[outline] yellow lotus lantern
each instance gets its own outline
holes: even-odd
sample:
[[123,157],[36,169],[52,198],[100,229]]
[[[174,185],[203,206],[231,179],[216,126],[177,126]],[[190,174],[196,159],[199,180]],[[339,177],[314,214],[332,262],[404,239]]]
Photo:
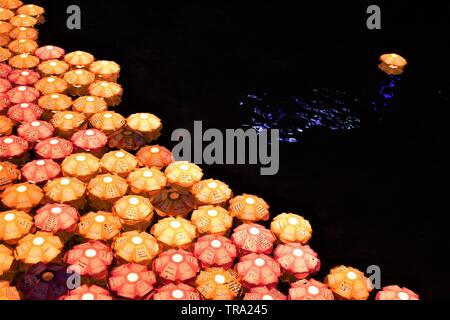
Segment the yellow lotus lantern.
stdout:
[[232,192],[228,185],[218,180],[211,179],[207,179],[197,183],[191,188],[191,192],[199,203],[213,205],[219,205],[224,203],[232,197]]
[[302,244],[306,244],[312,236],[312,229],[309,221],[298,215],[290,213],[282,213],[274,218],[271,224],[270,229],[281,242],[286,243],[294,242],[298,242]]
[[233,219],[227,210],[221,207],[209,205],[205,205],[207,206],[202,206],[197,209],[193,211],[191,218],[192,223],[197,227],[199,233],[204,234],[209,234],[224,235],[232,227]]
[[31,183],[23,183],[19,184],[15,184],[8,187],[4,190],[0,197],[3,204],[8,208],[27,211],[36,206],[40,203],[44,195],[42,189],[35,185]]
[[159,251],[159,246],[156,239],[151,235],[145,232],[132,231],[126,232],[117,237],[112,246],[113,249],[117,257],[122,260],[128,262],[138,263],[147,265],[158,255]]
[[87,187],[89,192],[90,205],[99,210],[111,210],[113,203],[117,200],[122,197],[127,193],[128,187],[126,180],[121,177],[117,175],[107,174],[102,175],[97,175],[95,178],[91,179]]
[[112,61],[100,60],[95,62],[94,62],[89,66],[89,70],[93,73],[94,73],[97,79],[112,82],[116,82],[119,76],[120,72],[120,66],[116,63]]
[[107,105],[103,98],[91,96],[83,96],[76,99],[73,103],[73,109],[77,111],[82,113],[88,118],[96,114],[107,110]]
[[148,226],[152,218],[154,213],[154,209],[149,199],[145,197],[134,195],[123,197],[115,202],[113,206],[113,213],[117,215],[122,220],[124,224],[139,229],[145,230]]
[[109,172],[121,175],[126,177],[128,174],[137,168],[138,164],[136,157],[129,153],[123,150],[119,150],[117,151],[112,151],[107,153],[101,158],[101,162],[102,168]]
[[0,301],[2,300],[6,301],[21,300],[20,294],[16,287],[11,287],[7,281],[0,281]]
[[54,202],[70,204],[78,208],[83,207],[84,201],[83,197],[85,193],[86,189],[86,184],[78,179],[73,177],[64,177],[48,181],[44,188],[44,191],[47,198]]
[[201,168],[194,164],[186,161],[176,161],[167,166],[165,170],[165,174],[167,178],[169,183],[184,188],[189,188],[195,184],[196,182],[200,181],[203,175]]
[[0,245],[0,276],[1,276],[10,269],[14,261],[13,252],[12,250],[11,250],[7,247],[1,244]]
[[239,298],[243,291],[243,287],[239,280],[238,273],[231,269],[226,270],[222,268],[208,268],[208,269],[201,271],[195,282],[197,290],[206,300],[233,300]]
[[82,51],[78,50],[80,51],[76,51],[68,53],[64,56],[64,61],[68,63],[70,65],[75,68],[83,68],[88,66],[92,63],[93,63],[95,59],[93,55],[87,52]]
[[162,128],[162,124],[160,119],[154,115],[149,113],[137,113],[130,115],[127,119],[127,125],[130,129],[141,133],[145,137],[148,142],[150,142],[158,138],[160,134]]
[[61,111],[56,113],[51,117],[50,123],[55,129],[57,135],[64,138],[70,138],[76,131],[84,128],[86,123],[86,117],[81,113],[74,111]]
[[70,66],[66,62],[58,60],[49,60],[41,62],[38,66],[38,70],[45,76],[58,76],[63,74],[69,70]]
[[369,279],[364,276],[364,273],[354,268],[344,266],[340,266],[332,269],[325,279],[325,283],[328,285],[335,295],[338,298],[350,300],[364,300],[368,299],[370,293],[373,289],[372,284]]
[[245,194],[232,198],[229,203],[229,210],[231,215],[245,222],[254,222],[262,220],[267,221],[269,217],[269,206],[263,199],[256,196],[247,194]]
[[10,210],[8,211],[0,212],[0,240],[12,243],[26,235],[31,232],[34,228],[33,218],[25,212],[16,210]]
[[169,217],[160,220],[152,226],[151,232],[159,242],[169,247],[173,247],[188,248],[193,242],[197,235],[196,228],[190,221],[183,218],[177,217]]
[[18,241],[18,245],[15,251],[15,258],[27,264],[36,264],[40,262],[44,263],[48,263],[54,260],[61,252],[63,245],[59,237],[55,236],[51,233],[38,231],[34,234],[29,234],[20,240]]
[[87,182],[96,175],[100,168],[100,160],[92,154],[88,153],[77,153],[71,155],[63,160],[61,167],[64,176],[71,176],[75,177],[84,182]]
[[120,130],[126,123],[125,118],[121,115],[115,112],[111,111],[103,111],[105,112],[100,112],[96,114],[89,118],[89,123],[90,121],[91,126],[108,134],[112,134],[115,132]]
[[130,186],[131,191],[136,194],[140,194],[144,195],[148,193],[148,194],[152,194],[160,190],[166,186],[166,178],[162,172],[154,168],[141,168],[136,170],[135,170],[129,174],[127,180]]
[[80,235],[87,239],[94,240],[101,240],[106,241],[111,239],[119,234],[122,227],[121,223],[120,218],[110,212],[102,211],[96,212],[90,212],[80,218],[80,221],[78,225],[78,231]]

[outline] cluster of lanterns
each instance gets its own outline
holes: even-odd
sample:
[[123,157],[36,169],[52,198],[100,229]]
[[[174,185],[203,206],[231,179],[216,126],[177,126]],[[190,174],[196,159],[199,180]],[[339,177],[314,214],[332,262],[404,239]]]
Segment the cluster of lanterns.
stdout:
[[[310,223],[299,214],[285,213],[274,216],[268,228],[259,223],[270,219],[269,206],[265,200],[253,194],[234,195],[229,186],[222,181],[204,178],[202,169],[193,163],[174,161],[168,148],[149,144],[158,137],[162,128],[161,121],[151,113],[133,114],[126,118],[110,109],[120,103],[122,88],[117,82],[121,68],[116,62],[96,60],[92,54],[81,51],[65,53],[64,49],[50,45],[39,47],[37,25],[43,22],[44,9],[35,5],[24,5],[18,0],[0,0],[0,217],[0,299],[56,299],[79,300],[143,299],[186,300],[215,299],[277,300],[367,299],[372,289],[370,281],[358,269],[342,266],[332,269],[323,283],[312,278],[321,266],[318,255],[308,244],[313,232]],[[389,285],[377,294],[377,299],[397,300],[418,299],[418,295],[407,289]],[[68,280],[73,271],[81,275],[81,286],[69,289]],[[287,295],[277,289],[280,281],[290,283]]]

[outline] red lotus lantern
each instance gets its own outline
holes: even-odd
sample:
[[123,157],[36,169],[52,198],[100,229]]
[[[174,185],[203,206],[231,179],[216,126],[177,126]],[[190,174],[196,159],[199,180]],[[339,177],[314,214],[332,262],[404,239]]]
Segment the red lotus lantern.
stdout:
[[46,204],[46,205],[37,210],[34,218],[36,226],[43,231],[51,232],[55,233],[63,231],[72,232],[76,229],[79,218],[79,214],[77,210],[73,207],[68,205],[62,204]]
[[153,261],[152,270],[165,282],[185,282],[195,278],[200,269],[198,261],[191,252],[180,249],[176,250],[174,249],[170,249],[163,252]]
[[282,244],[278,245],[274,252],[274,257],[280,264],[283,269],[288,275],[292,276],[297,279],[302,279],[308,277],[312,274],[320,270],[320,261],[316,252],[314,251],[307,245],[304,246],[299,243],[290,243],[288,244]]
[[24,122],[31,122],[37,120],[41,117],[43,113],[43,109],[37,105],[33,103],[20,103],[22,104],[17,104],[9,108],[7,115],[8,117],[17,122],[23,123]]
[[308,280],[304,279],[291,284],[291,288],[289,290],[289,299],[292,300],[334,300],[334,295],[330,288],[325,284],[320,282],[313,279]]
[[138,160],[141,164],[141,165],[149,167],[149,168],[154,167],[161,169],[167,166],[173,162],[173,157],[171,152],[167,148],[157,145],[150,146],[146,146],[142,148],[138,151],[136,155]]
[[157,289],[153,296],[153,300],[201,300],[199,293],[197,293],[195,288],[183,283],[173,284],[175,283],[171,283],[161,287]]
[[71,140],[75,147],[82,150],[86,151],[90,151],[94,152],[103,149],[106,144],[108,140],[108,136],[99,130],[95,129],[89,129],[83,130],[77,132],[72,136]]
[[10,104],[11,104],[9,98],[7,94],[0,94],[0,112],[1,112],[9,108]]
[[264,287],[254,287],[256,288],[251,288],[249,292],[244,295],[244,299],[242,300],[287,300],[287,297],[282,293],[274,288],[268,289],[270,288]]
[[272,232],[261,225],[252,223],[245,223],[235,228],[231,238],[238,248],[245,253],[259,253],[270,254],[273,249],[273,244],[276,239]]
[[45,121],[36,120],[24,123],[18,127],[17,131],[19,136],[29,142],[33,143],[49,139],[54,134],[54,129],[52,125]]
[[108,281],[110,289],[115,292],[119,296],[131,299],[140,299],[152,292],[157,281],[154,272],[149,270],[145,265],[130,263],[116,267],[111,272]]
[[10,72],[8,76],[8,80],[17,85],[29,86],[34,84],[35,83],[40,79],[40,75],[36,72],[31,70],[15,70],[11,72]]
[[28,149],[28,142],[20,137],[14,136],[10,136],[0,137],[0,159],[9,159],[22,156]]
[[7,64],[5,63],[0,63],[0,78],[7,78],[8,74],[12,72],[13,68]]
[[60,138],[55,137],[53,138],[49,138],[44,140],[40,142],[35,146],[35,150],[37,155],[42,158],[48,159],[61,160],[70,155],[73,150],[73,146],[71,142],[67,140]]
[[249,288],[256,287],[266,286],[270,288],[275,287],[278,283],[278,279],[281,275],[281,268],[279,263],[271,257],[264,254],[251,253],[240,258],[240,262],[236,264],[235,269],[238,273],[243,284],[245,286]]
[[232,243],[230,239],[222,236],[212,235],[206,235],[197,239],[196,243],[194,245],[194,254],[196,258],[200,261],[202,268],[217,267],[221,267],[227,269],[231,267],[234,261],[237,256],[237,250],[236,246]]
[[36,101],[40,96],[40,94],[38,90],[32,87],[28,86],[18,86],[8,91],[7,94],[11,103],[19,104],[22,103],[31,103]]
[[63,300],[113,300],[108,290],[105,289],[96,285],[90,285],[92,286],[85,285],[81,286],[68,292],[66,296],[63,297]]
[[51,45],[48,45],[38,48],[34,53],[40,60],[44,61],[56,59],[57,60],[61,59],[64,55],[65,53],[64,49],[61,48],[56,46]]
[[376,298],[376,300],[419,300],[419,295],[418,295],[414,292],[406,288],[402,288],[396,285],[390,285],[392,286],[387,286],[377,293]]
[[56,178],[61,175],[61,170],[60,165],[52,160],[48,159],[42,159],[38,160],[34,160],[24,165],[21,170],[23,176],[28,182],[37,183],[45,182]]

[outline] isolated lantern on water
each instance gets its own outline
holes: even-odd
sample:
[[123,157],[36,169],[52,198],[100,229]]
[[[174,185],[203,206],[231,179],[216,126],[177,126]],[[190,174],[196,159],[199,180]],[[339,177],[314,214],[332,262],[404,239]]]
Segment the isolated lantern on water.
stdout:
[[63,175],[76,177],[82,181],[87,182],[96,175],[100,168],[100,160],[92,154],[88,153],[75,153],[77,154],[72,154],[64,159],[61,165]]
[[298,215],[290,213],[283,213],[276,216],[271,223],[271,230],[277,237],[281,242],[285,243],[294,242],[298,242],[302,244],[306,244],[312,236],[312,229],[309,221]]
[[106,241],[111,239],[119,234],[122,227],[120,219],[115,215],[110,212],[102,211],[96,212],[90,212],[82,216],[78,225],[78,231],[81,236],[87,239],[94,240],[99,240]]
[[19,180],[20,180],[21,175],[21,171],[17,168],[17,166],[9,162],[5,161],[4,162],[0,162],[0,190],[3,190],[8,186],[14,183]]
[[38,69],[43,76],[57,76],[61,75],[66,72],[67,72],[70,67],[66,62],[58,60],[48,60],[42,62],[38,65]]
[[40,47],[33,53],[42,61],[54,60],[58,60],[63,57],[65,52],[64,49],[57,46],[51,45],[47,45],[45,46]]
[[44,140],[37,143],[34,149],[36,153],[40,158],[57,160],[61,160],[68,156],[72,153],[73,149],[73,144],[68,140],[56,137],[51,137],[53,138],[48,138]]
[[167,178],[169,183],[184,188],[189,188],[193,186],[196,182],[200,181],[203,175],[202,169],[196,165],[192,163],[185,161],[176,161],[167,166],[165,170],[165,174]]
[[154,272],[149,270],[146,266],[139,264],[129,263],[117,267],[112,270],[108,279],[109,288],[119,296],[131,299],[141,299],[152,292],[157,282],[157,280]]
[[233,229],[233,233],[230,238],[243,253],[261,253],[268,254],[272,253],[274,243],[276,239],[272,232],[261,225],[252,223],[245,223]]
[[211,234],[222,235],[226,234],[231,227],[232,227],[233,219],[227,210],[221,207],[209,205],[205,205],[198,208],[192,212],[191,221],[197,228],[200,234]]
[[32,85],[38,81],[41,77],[40,77],[39,73],[36,72],[31,70],[14,70],[8,74],[8,80],[17,85],[21,85],[28,86]]
[[241,257],[238,263],[236,264],[235,269],[238,274],[243,285],[248,288],[265,286],[272,288],[278,284],[279,278],[281,275],[281,268],[279,263],[271,257],[264,254],[252,253]]
[[63,298],[63,300],[112,300],[111,295],[108,290],[96,285],[88,285],[84,284],[77,288],[69,291]]
[[244,221],[251,221],[255,222],[260,220],[267,221],[269,218],[269,206],[263,199],[254,195],[244,194],[230,199],[229,204],[229,211],[232,216]]
[[54,130],[53,126],[49,123],[45,121],[39,120],[35,120],[23,123],[18,127],[17,132],[19,136],[29,142],[32,146],[36,143],[41,141],[46,140],[53,136]]
[[155,207],[156,212],[160,217],[173,216],[186,217],[193,208],[195,208],[195,200],[193,196],[188,192],[183,190],[172,189],[163,189],[153,194],[151,199],[152,203]]
[[[131,191],[136,194],[143,194],[141,195],[149,194],[153,194],[166,186],[166,178],[162,172],[154,168],[141,168],[131,172],[128,176],[127,180],[130,186]],[[152,198],[152,204],[155,205],[155,200],[154,202]]]
[[56,236],[51,233],[38,231],[34,234],[28,234],[23,238],[19,240],[15,251],[15,255],[16,259],[21,261],[27,264],[35,264],[40,262],[44,263],[48,263],[54,260],[61,252],[63,248],[63,244],[58,236]]
[[0,213],[0,240],[5,241],[11,243],[15,243],[15,242],[31,232],[32,232],[34,226],[32,217],[26,213],[22,211],[14,210],[8,210]]
[[325,277],[325,282],[330,288],[334,292],[335,296],[341,299],[352,300],[364,300],[368,299],[370,292],[374,289],[369,279],[360,271],[354,268],[344,266],[340,266],[331,269],[330,273]]
[[153,300],[201,300],[199,293],[197,292],[195,288],[183,283],[173,284],[175,283],[170,283],[156,289],[153,296]]
[[305,279],[297,281],[291,284],[291,288],[289,290],[289,299],[292,300],[334,300],[334,295],[330,288],[325,284],[320,282],[313,279]]
[[75,231],[80,216],[76,208],[68,205],[62,204],[47,204],[37,210],[34,218],[36,227],[44,231],[55,233],[62,232],[62,231],[71,232]]
[[33,69],[37,67],[40,62],[39,58],[31,54],[27,53],[23,53],[23,54],[13,56],[13,57],[9,58],[8,62],[13,68],[20,69]]
[[212,235],[206,235],[197,239],[194,245],[194,254],[197,258],[201,264],[202,268],[215,267],[221,267],[226,269],[231,267],[234,261],[237,256],[237,247],[232,243],[230,239],[222,236]]
[[159,246],[156,239],[151,235],[145,232],[132,231],[123,233],[118,237],[114,241],[112,247],[115,253],[116,257],[123,260],[123,261],[136,263],[147,265],[158,255],[159,251]]
[[9,186],[4,190],[0,197],[3,204],[8,208],[20,210],[27,211],[36,206],[40,203],[43,198],[43,190],[34,184],[28,183],[21,183]]
[[74,68],[81,68],[86,67],[93,63],[95,59],[93,55],[87,52],[78,50],[80,51],[76,51],[68,53],[64,56],[64,61],[71,65]]
[[88,118],[96,114],[107,110],[107,105],[103,98],[92,96],[84,96],[77,98],[73,103],[73,109],[77,111],[82,113]]
[[72,137],[74,133],[85,128],[87,125],[86,121],[86,117],[81,113],[74,111],[60,111],[55,113],[54,113],[50,121],[51,125],[55,128],[56,134],[60,137],[66,138],[68,139]]
[[146,146],[142,148],[137,152],[136,156],[141,165],[151,168],[151,167],[155,167],[161,169],[171,164],[174,160],[171,152],[167,148],[157,145],[149,145],[151,146]]
[[198,261],[191,252],[180,249],[170,249],[160,253],[158,257],[153,262],[152,269],[164,283],[171,282],[186,282],[196,277],[196,276],[200,269]]
[[122,87],[118,84],[113,82],[101,81],[96,81],[89,86],[88,91],[90,95],[96,96],[104,98],[106,103],[110,106],[118,106],[121,102],[121,97],[123,93]]
[[280,264],[282,268],[286,273],[289,279],[291,277],[295,279],[302,279],[308,277],[312,274],[319,271],[320,267],[320,261],[316,252],[311,249],[308,245],[303,246],[299,243],[290,243],[278,245],[274,251],[274,257]]
[[121,130],[109,136],[108,143],[109,148],[113,148],[122,149],[130,151],[134,151],[145,145],[146,143],[145,137],[137,131],[127,130]]
[[173,247],[186,248],[190,247],[197,235],[196,232],[196,228],[190,221],[183,218],[178,217],[176,218],[172,217],[168,217],[160,220],[152,226],[151,232],[155,237],[158,241],[169,247]]
[[392,285],[390,286],[383,287],[382,291],[378,291],[375,299],[378,300],[404,300],[402,301],[411,300],[420,300],[419,295],[412,291],[406,288],[402,288],[397,285]]
[[120,74],[120,66],[116,63],[112,61],[101,60],[93,62],[89,67],[89,70],[93,73],[94,73],[97,79],[112,82],[116,82]]
[[38,160],[34,160],[25,164],[21,169],[22,175],[28,182],[35,183],[39,183],[54,179],[61,175],[61,169],[59,164],[52,160],[48,159],[42,159]]
[[227,270],[223,268],[209,268],[201,271],[196,280],[196,287],[198,292],[207,300],[233,300],[240,297],[243,289],[242,285],[239,281],[239,277],[237,273],[230,269]]
[[123,150],[118,150],[105,153],[101,159],[102,168],[109,172],[117,174],[126,177],[131,172],[137,168],[138,162],[135,156]]
[[124,127],[126,123],[125,118],[121,115],[115,112],[111,111],[106,111],[97,113],[89,118],[89,121],[92,127],[102,131],[107,134],[112,134],[118,131]]
[[228,185],[218,180],[211,179],[207,179],[199,182],[193,185],[191,189],[191,192],[199,203],[203,204],[212,205],[220,205],[226,202],[232,196],[232,192]]
[[250,291],[245,294],[243,300],[287,300],[287,297],[282,293],[276,289],[274,288],[268,289],[270,288],[264,287],[254,287],[256,288],[251,288]]

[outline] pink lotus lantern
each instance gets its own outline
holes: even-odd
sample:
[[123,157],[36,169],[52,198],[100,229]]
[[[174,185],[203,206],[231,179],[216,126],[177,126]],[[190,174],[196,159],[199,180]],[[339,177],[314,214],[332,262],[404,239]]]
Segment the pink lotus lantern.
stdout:
[[159,276],[163,282],[183,282],[191,280],[196,276],[200,269],[198,261],[191,252],[180,249],[177,250],[173,249],[169,249],[169,250],[162,252],[153,262],[152,270]]
[[153,300],[201,300],[199,293],[197,293],[195,288],[183,283],[173,284],[175,283],[170,283],[157,289],[153,296]]
[[167,148],[157,145],[152,145],[150,146],[146,146],[140,149],[136,154],[137,158],[141,165],[149,167],[149,168],[154,167],[161,169],[167,166],[174,161],[172,154]]
[[270,254],[273,249],[273,245],[276,239],[272,232],[261,225],[252,223],[245,223],[235,228],[231,238],[238,248],[245,253],[259,253]]
[[217,267],[221,267],[227,269],[231,267],[234,261],[237,256],[237,250],[236,246],[232,243],[230,239],[222,236],[212,235],[206,235],[197,239],[196,243],[194,245],[194,254],[196,258],[200,261],[202,268]]
[[32,87],[28,86],[18,86],[8,91],[7,94],[11,103],[17,104],[24,103],[31,103],[36,101],[40,96],[40,92],[36,89]]
[[97,279],[104,279],[108,273],[108,269],[112,262],[113,258],[113,254],[111,248],[107,245],[100,241],[95,241],[91,240],[91,241],[75,246],[65,254],[64,258],[65,262],[70,266],[69,268],[83,276],[88,276]]
[[109,287],[112,291],[116,292],[117,295],[125,298],[134,299],[141,299],[152,292],[157,281],[154,272],[149,270],[146,266],[139,264],[129,263],[117,267],[112,270],[108,279]]
[[29,86],[34,84],[35,83],[40,79],[40,75],[36,72],[31,70],[15,70],[8,74],[8,80],[17,85]]
[[268,289],[270,288],[264,287],[254,287],[256,288],[251,288],[249,292],[244,295],[244,299],[242,300],[287,300],[287,297],[282,293],[276,289],[274,288]]
[[60,231],[72,232],[76,229],[79,218],[79,214],[77,210],[73,207],[68,205],[62,204],[47,204],[37,210],[34,218],[36,226],[43,231],[55,233],[62,232]]
[[5,63],[0,63],[0,78],[7,78],[7,77],[11,71],[12,73],[13,68],[7,64]]
[[11,104],[9,98],[7,94],[0,94],[0,112],[1,112],[9,108],[10,104]]
[[280,264],[282,268],[287,274],[292,276],[297,279],[302,279],[308,277],[312,274],[319,271],[320,267],[320,261],[316,252],[315,252],[307,245],[304,246],[299,243],[289,243],[287,244],[281,244],[277,246],[274,252],[274,257]]
[[18,127],[17,131],[19,136],[24,139],[30,143],[34,143],[48,139],[53,136],[54,130],[53,126],[49,123],[45,121],[37,120],[32,121],[24,123]]
[[28,142],[25,140],[19,137],[11,135],[11,136],[0,137],[0,159],[9,159],[22,156],[28,149]]
[[38,160],[34,160],[24,165],[21,170],[23,176],[28,182],[37,183],[45,182],[56,178],[61,175],[61,170],[60,165],[52,160],[48,159],[42,159]]
[[240,258],[240,262],[236,264],[235,269],[239,275],[243,285],[249,288],[265,286],[269,288],[273,288],[278,284],[279,278],[281,275],[281,268],[279,263],[271,257],[264,254],[251,253]]
[[103,149],[106,144],[108,140],[108,136],[99,130],[95,129],[89,129],[83,130],[77,132],[72,136],[71,140],[75,147],[82,150],[86,151],[90,151],[94,152]]
[[57,137],[49,138],[42,141],[38,143],[35,147],[36,154],[40,157],[46,159],[61,160],[68,156],[72,153],[73,149],[73,145],[70,141]]
[[37,105],[33,103],[20,103],[22,104],[17,104],[9,108],[7,115],[8,117],[17,122],[23,123],[24,122],[30,122],[40,119],[44,111]]
[[334,300],[334,295],[330,288],[325,284],[320,282],[313,279],[308,280],[304,279],[291,284],[291,288],[289,290],[289,300]]
[[419,300],[419,295],[412,291],[406,288],[402,288],[396,285],[390,285],[392,286],[387,286],[382,289],[382,290],[378,292],[375,299],[378,300]]
[[61,59],[64,55],[65,53],[64,49],[61,48],[56,46],[50,45],[49,45],[38,48],[34,53],[40,60],[45,61],[54,59],[57,60]]
[[0,93],[5,93],[11,89],[12,87],[12,85],[10,81],[6,79],[0,78]]
[[92,286],[85,285],[81,286],[68,292],[63,298],[63,300],[113,300],[108,290],[105,289],[96,285],[90,285]]

